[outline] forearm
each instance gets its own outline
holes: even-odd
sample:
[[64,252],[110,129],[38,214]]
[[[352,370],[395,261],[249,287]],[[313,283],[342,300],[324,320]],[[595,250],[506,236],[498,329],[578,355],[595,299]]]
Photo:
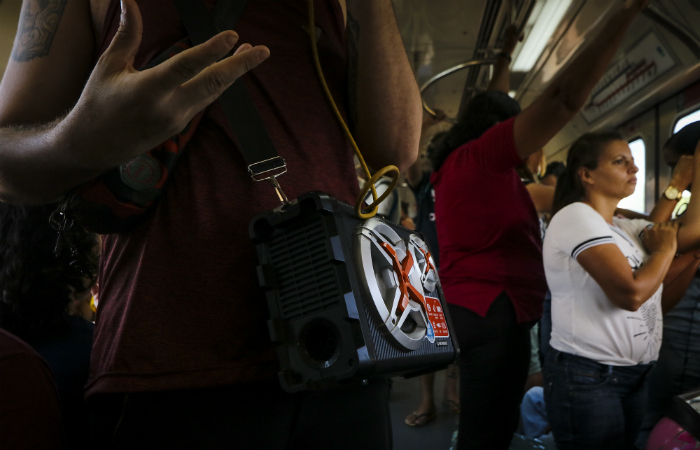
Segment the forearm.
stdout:
[[502,54],[498,54],[494,68],[493,75],[487,87],[487,91],[499,91],[508,94],[510,90],[510,75],[509,68],[511,60]]
[[[421,110],[420,95],[399,34],[390,0],[348,0],[348,18],[349,46],[356,45],[357,61],[350,64],[356,64],[356,70],[351,70],[350,88],[351,102],[356,105],[356,114],[351,113],[355,122],[355,135],[361,150],[372,167],[377,168],[392,164],[403,170],[407,169],[417,158],[421,126]],[[355,51],[350,49],[351,58]]]
[[[671,199],[667,198],[664,192],[661,196],[649,215],[649,220],[653,222],[662,222],[671,220],[673,212],[678,204],[678,199]],[[674,175],[669,184],[669,187],[675,187],[680,193],[686,190],[692,180],[692,176],[688,177],[684,170],[677,174],[674,170]],[[692,174],[692,166],[690,166],[690,174]]]
[[569,110],[575,113],[583,107],[593,89],[608,68],[621,42],[634,19],[641,10],[641,6],[635,1],[631,7],[624,6],[614,13],[594,39],[553,82],[548,89],[549,93],[553,95],[558,94],[564,106]]
[[662,306],[662,310],[664,314],[671,310],[681,299],[684,295],[690,283],[695,275],[700,264],[700,259],[696,259],[693,252],[687,252],[674,259],[666,276],[663,281]]
[[649,220],[655,223],[662,222],[670,220],[674,210],[678,203],[677,201],[668,199],[662,195],[659,199],[650,213],[648,220]]
[[551,213],[553,203],[555,188],[535,183],[530,183],[526,188],[535,206],[536,211],[540,214]]
[[605,72],[626,32],[636,16],[642,8],[641,0],[636,0],[631,7],[618,10],[593,40],[549,85],[541,96],[521,113],[515,120],[515,138],[519,156],[524,159],[547,144],[579,111],[584,105],[593,89]]
[[46,125],[21,128],[8,127],[0,129],[0,201],[12,203],[38,204],[53,201],[74,187],[98,175],[102,170],[87,167],[75,153],[73,148],[61,139],[58,124],[61,123],[57,121]]
[[627,309],[632,310],[636,310],[644,304],[658,289],[661,285],[673,261],[674,253],[669,251],[658,251],[651,254],[645,263],[633,273],[634,282],[633,287],[626,299],[627,303]]
[[[686,211],[678,220],[681,226],[678,232],[678,252],[683,253],[691,249],[697,248],[700,244],[700,196],[697,192],[696,195],[691,195]],[[700,167],[696,166],[694,172],[692,186],[700,186]],[[696,161],[698,161],[698,151],[696,148]]]

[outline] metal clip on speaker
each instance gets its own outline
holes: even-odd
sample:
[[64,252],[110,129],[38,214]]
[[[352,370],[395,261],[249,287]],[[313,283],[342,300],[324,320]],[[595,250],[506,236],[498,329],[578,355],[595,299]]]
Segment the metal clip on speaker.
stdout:
[[269,180],[278,196],[283,206],[289,205],[290,203],[287,197],[277,179],[280,176],[287,172],[286,163],[282,157],[276,156],[277,157],[254,163],[248,166],[248,171],[254,181],[260,181]]

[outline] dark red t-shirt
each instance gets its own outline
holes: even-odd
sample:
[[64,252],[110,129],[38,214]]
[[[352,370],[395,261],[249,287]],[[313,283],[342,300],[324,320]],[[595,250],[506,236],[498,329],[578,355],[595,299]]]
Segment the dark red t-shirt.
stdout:
[[[15,336],[0,328],[0,448],[17,450],[28,449],[60,449],[62,441],[62,421],[58,393],[49,366],[30,346]],[[86,429],[90,424],[85,424]]]
[[[105,239],[100,272],[100,299],[87,395],[108,392],[133,392],[218,386],[274,376],[279,367],[266,324],[268,317],[266,302],[258,287],[256,274],[257,256],[248,234],[248,222],[257,214],[280,205],[269,183],[253,183],[219,103],[208,108],[174,173],[173,179],[151,218],[130,233],[111,235]],[[285,157],[289,172],[278,179],[291,200],[308,191],[321,190],[354,205],[358,190],[351,149],[325,98],[314,68],[308,35],[303,27],[308,23],[307,3],[299,0],[250,0],[236,28],[242,42],[268,45],[272,56],[243,79],[257,106],[280,156]],[[347,85],[346,52],[342,11],[337,1],[316,0],[315,5],[317,27],[321,30],[318,48],[326,79],[341,111],[345,109]],[[134,66],[139,67],[186,36],[174,6],[167,0],[143,0],[138,2],[143,18],[143,40]],[[107,21],[103,52],[119,25],[119,2],[113,0]]]
[[513,130],[514,118],[493,127],[480,138],[466,144],[452,152],[432,178],[436,196],[435,210],[441,261],[440,276],[446,300],[485,316],[493,301],[504,290],[512,300],[520,324],[541,318],[543,301],[547,288],[542,259],[542,244],[538,217],[532,200],[515,170],[522,162],[517,153]]

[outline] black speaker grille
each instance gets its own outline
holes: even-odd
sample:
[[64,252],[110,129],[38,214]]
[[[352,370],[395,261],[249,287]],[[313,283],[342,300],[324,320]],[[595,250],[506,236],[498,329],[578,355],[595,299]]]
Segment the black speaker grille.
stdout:
[[286,320],[307,316],[332,307],[339,304],[341,295],[336,277],[335,268],[329,257],[326,242],[327,238],[322,222],[318,216],[318,220],[307,222],[298,227],[283,230],[272,239],[269,245],[269,260],[275,272],[276,287],[281,317]]
[[379,373],[392,373],[416,367],[415,358],[421,356],[420,360],[427,365],[433,363],[440,364],[444,361],[451,362],[450,357],[454,352],[454,348],[451,339],[447,339],[447,346],[443,346],[439,347],[425,339],[422,345],[416,350],[409,352],[401,351],[390,342],[390,338],[383,334],[376,328],[374,317],[368,317],[369,327],[375,348],[377,361],[375,370]]

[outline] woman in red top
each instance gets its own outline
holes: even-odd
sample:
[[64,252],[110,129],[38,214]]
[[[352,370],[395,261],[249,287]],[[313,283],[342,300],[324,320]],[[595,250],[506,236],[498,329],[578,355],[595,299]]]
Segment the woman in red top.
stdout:
[[475,96],[460,120],[429,153],[435,169],[432,179],[436,194],[435,211],[441,258],[441,279],[461,348],[460,417],[458,449],[507,449],[518,422],[518,409],[529,366],[529,329],[541,316],[546,284],[542,262],[540,229],[534,205],[515,170],[529,155],[540,149],[576,115],[607,68],[628,28],[638,13],[648,4],[649,0],[629,1],[613,14],[599,35],[551,83],[542,95],[522,112],[514,101],[501,92],[488,91]]

